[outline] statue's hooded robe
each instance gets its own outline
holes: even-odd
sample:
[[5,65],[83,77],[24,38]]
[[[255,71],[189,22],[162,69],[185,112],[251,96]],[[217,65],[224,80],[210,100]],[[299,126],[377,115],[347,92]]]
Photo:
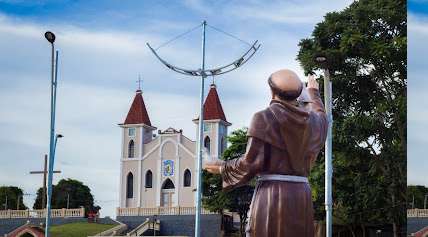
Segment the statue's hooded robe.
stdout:
[[[320,150],[323,146],[326,138],[328,123],[324,108],[318,90],[313,88],[307,90],[312,102],[303,104],[273,100],[268,108],[255,114],[248,131],[248,141],[246,153],[243,157],[225,162],[222,168],[223,188],[227,190],[246,184],[255,177],[268,174],[290,175],[308,177],[311,168]],[[247,236],[266,237],[314,237],[314,228],[313,207],[310,187],[308,183],[277,181],[260,181],[251,205],[247,229]]]

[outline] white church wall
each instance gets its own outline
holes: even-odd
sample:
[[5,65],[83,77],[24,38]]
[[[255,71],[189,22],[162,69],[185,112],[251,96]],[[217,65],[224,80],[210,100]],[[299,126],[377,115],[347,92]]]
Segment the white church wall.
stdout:
[[[195,192],[193,192],[193,190],[196,186],[196,180],[195,169],[196,159],[190,155],[182,149],[180,149],[183,156],[180,156],[180,168],[179,173],[180,181],[179,185],[180,193],[179,202],[179,206],[188,207],[189,207],[193,206],[194,202],[194,198]],[[191,186],[189,187],[184,187],[184,173],[187,168],[191,173]]]
[[182,136],[181,140],[182,146],[183,144],[185,148],[186,147],[189,151],[191,151],[192,154],[195,154],[196,146],[196,145],[195,141],[193,141],[188,138],[184,136]]
[[[123,174],[122,172],[123,185],[121,189],[122,197],[123,200],[125,200],[125,206],[128,207],[135,207],[137,206],[138,190],[137,192],[138,182],[138,160],[128,160],[123,162],[122,167],[123,165]],[[133,175],[133,196],[132,198],[128,198],[126,197],[127,193],[127,178],[130,171]]]
[[[160,178],[157,171],[157,166],[158,154],[157,152],[153,152],[147,157],[142,161],[142,187],[141,206],[144,207],[155,207],[156,205],[156,200],[157,180]],[[147,188],[145,187],[146,181],[146,174],[149,169],[152,173],[152,188]]]

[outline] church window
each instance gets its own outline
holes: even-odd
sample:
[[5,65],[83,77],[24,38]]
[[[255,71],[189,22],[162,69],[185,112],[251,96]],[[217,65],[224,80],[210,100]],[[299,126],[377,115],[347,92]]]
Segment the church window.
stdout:
[[128,131],[128,136],[130,137],[134,137],[135,135],[135,130],[137,129],[133,128],[129,128]]
[[133,174],[130,172],[127,176],[126,197],[129,198],[133,198]]
[[152,185],[153,179],[151,170],[149,170],[146,172],[145,179],[145,187],[148,188],[152,188]]
[[132,158],[135,157],[135,145],[133,140],[132,139],[129,143],[128,150],[128,158]]
[[206,148],[208,153],[210,153],[210,147],[211,149],[210,144],[210,138],[207,136],[204,140],[204,147]]
[[220,155],[222,155],[226,147],[225,141],[224,137],[221,138],[220,149]]
[[203,125],[204,129],[202,130],[205,132],[209,132],[211,129],[211,124],[209,123],[204,122]]
[[184,187],[190,187],[191,185],[191,173],[189,169],[186,169],[184,173]]

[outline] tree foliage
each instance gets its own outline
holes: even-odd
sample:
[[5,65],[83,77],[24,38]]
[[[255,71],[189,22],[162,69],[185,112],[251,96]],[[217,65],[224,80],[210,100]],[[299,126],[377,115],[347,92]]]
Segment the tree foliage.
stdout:
[[[8,209],[16,210],[17,209],[22,210],[27,209],[23,202],[23,191],[21,188],[13,186],[0,186],[0,208],[1,210]],[[18,204],[18,199],[19,201],[19,207]]]
[[[240,231],[241,235],[244,235],[247,216],[254,188],[254,184],[253,183],[236,188],[228,192],[222,191],[222,180],[221,176],[204,172],[203,175],[203,201],[204,207],[210,210],[222,213],[226,210],[238,213],[240,220]],[[232,132],[230,136],[227,138],[230,145],[223,153],[222,159],[229,160],[241,157],[245,154],[247,142],[247,129],[239,129]]]
[[427,187],[420,185],[411,185],[407,187],[407,194],[408,208],[415,208],[422,209],[426,208],[425,203],[428,207],[428,187]]
[[[53,185],[52,199],[51,202],[52,208],[56,209],[65,208],[67,207],[67,200],[68,202],[69,208],[77,208],[84,207],[86,212],[93,211],[97,212],[101,208],[98,206],[94,206],[94,200],[93,196],[89,187],[85,185],[81,182],[77,180],[71,179],[61,179],[57,185]],[[36,200],[33,207],[35,209],[41,209],[42,201],[43,190],[44,189],[40,188],[37,193]]]
[[[323,69],[329,69],[333,85],[333,142],[334,176],[333,180],[334,216],[336,222],[354,227],[369,224],[393,224],[396,236],[399,231],[399,226],[404,226],[406,222],[405,208],[406,200],[406,115],[407,65],[407,41],[406,2],[402,0],[395,1],[381,0],[361,0],[353,3],[343,11],[328,13],[321,22],[316,25],[311,37],[301,40],[298,58],[306,73],[316,73]],[[323,183],[318,181],[322,177],[324,160],[320,158],[311,176],[312,183],[317,211],[317,217],[322,217],[322,203],[324,198]],[[316,62],[315,57],[325,55],[328,61],[321,65]]]

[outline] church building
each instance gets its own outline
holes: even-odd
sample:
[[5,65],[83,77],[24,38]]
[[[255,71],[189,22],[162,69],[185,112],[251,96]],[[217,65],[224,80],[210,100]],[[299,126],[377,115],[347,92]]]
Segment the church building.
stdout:
[[[143,208],[164,207],[196,207],[196,196],[197,178],[196,171],[197,167],[196,142],[183,135],[182,130],[171,128],[162,131],[153,126],[147,111],[141,90],[137,90],[134,99],[124,122],[119,125],[122,130],[122,143],[120,167],[120,190],[119,207],[124,208],[139,207]],[[220,157],[227,145],[226,139],[228,126],[232,125],[227,121],[217,92],[216,85],[212,84],[204,103],[203,145],[212,157]],[[193,119],[197,133],[199,119]]]

